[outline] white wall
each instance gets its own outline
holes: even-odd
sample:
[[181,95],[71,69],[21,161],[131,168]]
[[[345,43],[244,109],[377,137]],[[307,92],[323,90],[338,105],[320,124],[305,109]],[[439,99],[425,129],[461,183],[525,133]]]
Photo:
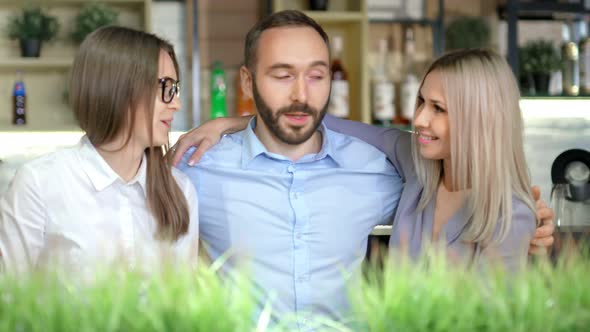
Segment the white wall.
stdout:
[[153,2],[151,14],[152,16],[152,32],[166,39],[174,45],[181,73],[181,96],[182,108],[175,116],[172,126],[173,130],[177,130],[186,131],[192,127],[192,106],[190,97],[192,74],[188,66],[187,52],[186,19],[186,7],[184,2]]

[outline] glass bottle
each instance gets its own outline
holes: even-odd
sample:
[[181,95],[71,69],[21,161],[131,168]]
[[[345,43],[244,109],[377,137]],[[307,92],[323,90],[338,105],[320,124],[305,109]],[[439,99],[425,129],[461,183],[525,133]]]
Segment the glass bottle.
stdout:
[[561,47],[562,67],[563,93],[570,96],[577,96],[579,93],[579,85],[580,81],[579,76],[579,52],[577,43],[574,41],[572,30],[570,25],[564,24],[562,27],[562,37],[564,42]]
[[225,77],[225,73],[221,62],[217,60],[214,64],[212,68],[211,79],[211,97],[210,118],[213,119],[221,117],[227,117],[227,112],[226,97],[227,89]]
[[343,47],[343,40],[341,36],[334,36],[332,39],[332,60],[331,67],[332,77],[331,75],[332,82],[329,106],[328,107],[328,113],[339,118],[348,118],[350,114],[349,103],[349,89],[348,74],[343,64],[341,59]]
[[373,123],[378,125],[389,126],[395,115],[395,109],[394,102],[395,96],[394,83],[388,78],[387,61],[388,44],[386,39],[380,39],[378,46],[378,56],[373,73],[373,94],[372,107]]
[[22,71],[18,70],[16,76],[16,80],[14,85],[13,94],[13,125],[26,125],[26,94],[24,85],[23,80],[23,76]]

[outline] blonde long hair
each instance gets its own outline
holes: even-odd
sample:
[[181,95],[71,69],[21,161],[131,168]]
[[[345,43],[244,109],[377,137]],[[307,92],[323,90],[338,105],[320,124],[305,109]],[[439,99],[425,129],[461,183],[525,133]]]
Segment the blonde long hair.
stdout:
[[[507,234],[512,222],[512,195],[526,203],[533,212],[535,210],[530,189],[530,179],[523,149],[523,122],[519,104],[520,97],[518,85],[510,68],[504,59],[495,52],[482,49],[470,49],[456,51],[445,55],[433,62],[422,79],[421,88],[427,75],[432,71],[440,72],[448,110],[453,188],[471,189],[467,199],[468,222],[461,238],[466,241],[487,244],[492,241],[501,242]],[[412,153],[418,178],[425,188],[417,209],[424,209],[436,192],[443,173],[442,160],[427,160],[420,155],[416,137],[412,141]],[[499,225],[499,237],[494,235]]]
[[[156,98],[160,51],[164,50],[172,58],[176,72],[179,76],[178,65],[172,45],[152,34],[123,27],[111,26],[98,29],[89,35],[81,45],[73,64],[70,82],[70,103],[77,120],[92,144],[97,147],[110,142],[118,135],[134,125],[135,112],[147,110],[146,123],[153,144],[153,126],[154,102]],[[147,197],[148,205],[158,224],[157,238],[173,241],[188,232],[189,218],[188,202],[173,176],[164,154],[167,147],[155,147],[151,145],[145,152],[147,156]],[[125,145],[129,142],[132,132],[128,130]]]

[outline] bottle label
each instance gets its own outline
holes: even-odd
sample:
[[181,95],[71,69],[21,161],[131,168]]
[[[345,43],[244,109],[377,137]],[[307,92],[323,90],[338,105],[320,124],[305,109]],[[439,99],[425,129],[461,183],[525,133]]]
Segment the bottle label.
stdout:
[[22,95],[18,95],[13,97],[14,106],[13,120],[13,124],[18,125],[22,125],[26,124],[25,103],[25,96]]
[[211,119],[227,116],[226,99],[226,89],[225,80],[224,76],[222,72],[214,72],[212,77],[211,96],[211,106],[210,115]]
[[26,97],[25,88],[23,82],[19,80],[19,81],[15,82],[13,93],[13,124],[18,125],[26,125],[26,109],[25,105],[26,101]]
[[578,59],[574,60],[566,59],[563,62],[562,74],[563,80],[563,90],[566,95],[577,96],[579,92],[580,81],[579,70],[579,64]]
[[373,115],[376,120],[383,121],[390,120],[395,116],[394,109],[395,111],[393,103],[395,95],[393,83],[391,82],[379,82],[374,84],[373,89],[374,89],[373,98]]
[[13,95],[16,96],[23,96],[25,95],[25,91],[24,86],[21,82],[17,82],[14,87],[14,90]]
[[348,81],[340,80],[333,80],[331,88],[330,101],[328,109],[328,113],[334,116],[341,118],[345,118],[349,117],[350,113],[349,106],[349,86]]
[[402,101],[401,99],[402,105],[402,116],[408,120],[412,120],[414,116],[417,95],[419,90],[419,82],[416,80],[409,80],[404,82],[401,89]]

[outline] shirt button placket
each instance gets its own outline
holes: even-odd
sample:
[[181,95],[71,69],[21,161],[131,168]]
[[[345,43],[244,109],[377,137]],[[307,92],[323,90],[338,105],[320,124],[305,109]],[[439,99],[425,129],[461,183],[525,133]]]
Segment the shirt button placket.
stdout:
[[292,234],[293,238],[294,264],[294,283],[296,310],[298,314],[308,311],[311,301],[311,291],[309,281],[309,257],[310,255],[309,248],[304,235],[308,226],[309,218],[309,212],[303,196],[303,190],[305,182],[304,172],[297,169],[295,165],[289,165],[287,171],[292,174],[292,182],[290,190],[290,200],[294,213],[295,219],[292,225],[293,227]]
[[122,217],[120,221],[122,224],[122,232],[124,253],[117,253],[120,255],[124,255],[124,258],[128,261],[130,269],[134,269],[136,264],[136,256],[134,250],[134,231],[132,207],[133,197],[134,193],[132,187],[127,185],[122,185],[122,189],[121,191],[124,197],[123,201],[125,202],[124,210],[122,208]]

